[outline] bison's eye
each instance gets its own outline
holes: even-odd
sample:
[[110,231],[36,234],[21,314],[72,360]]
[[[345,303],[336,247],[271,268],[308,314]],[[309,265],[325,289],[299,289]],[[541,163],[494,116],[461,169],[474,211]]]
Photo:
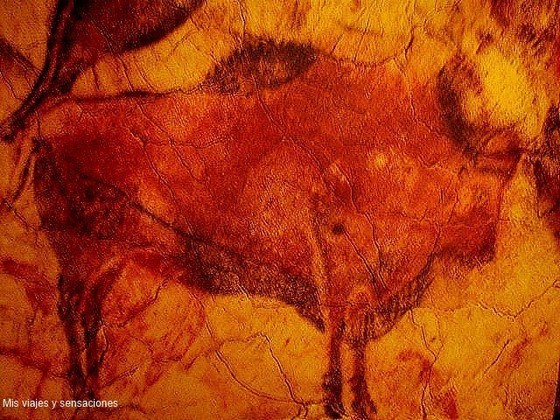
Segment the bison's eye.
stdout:
[[336,223],[332,228],[332,230],[333,234],[337,235],[341,235],[345,232],[345,228],[343,224],[339,223]]

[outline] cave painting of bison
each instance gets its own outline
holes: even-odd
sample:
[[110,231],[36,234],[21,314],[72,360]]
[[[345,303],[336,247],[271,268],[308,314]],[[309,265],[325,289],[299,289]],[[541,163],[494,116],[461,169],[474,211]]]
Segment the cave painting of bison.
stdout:
[[[330,417],[372,418],[376,411],[375,384],[366,384],[366,345],[390,331],[403,315],[418,304],[432,280],[432,266],[437,262],[471,268],[493,260],[503,194],[518,166],[524,161],[533,166],[540,208],[558,235],[560,123],[557,105],[551,100],[532,121],[515,115],[518,96],[503,104],[495,95],[496,75],[484,63],[507,58],[491,41],[483,37],[476,56],[455,53],[427,80],[389,60],[376,65],[337,58],[309,43],[251,37],[225,57],[193,89],[157,94],[137,92],[103,98],[74,98],[65,96],[76,78],[102,53],[117,53],[145,45],[115,37],[116,47],[109,42],[94,55],[91,49],[62,47],[51,40],[52,58],[26,102],[14,113],[4,137],[8,142],[32,142],[31,158],[21,176],[30,177],[42,226],[54,250],[60,267],[58,311],[70,349],[68,379],[75,399],[96,398],[107,345],[102,307],[129,260],[149,272],[166,274],[173,282],[202,294],[259,296],[284,302],[327,337],[327,364],[322,382],[324,413]],[[170,18],[175,24],[149,29],[146,44],[174,29],[201,4],[195,3]],[[532,83],[521,76],[504,89]],[[343,389],[350,390],[350,404],[343,403]],[[51,38],[63,29],[53,26]]]

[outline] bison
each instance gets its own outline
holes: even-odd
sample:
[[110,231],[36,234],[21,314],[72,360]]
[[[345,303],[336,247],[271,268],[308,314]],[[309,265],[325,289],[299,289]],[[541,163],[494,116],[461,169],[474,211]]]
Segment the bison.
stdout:
[[[67,99],[42,112],[37,124],[17,134],[22,138],[33,138],[35,161],[32,179],[39,216],[61,266],[59,311],[71,351],[70,384],[76,398],[95,397],[104,349],[99,337],[103,322],[101,307],[123,265],[119,262],[138,252],[153,256],[138,262],[156,273],[169,266],[176,272],[175,281],[205,293],[258,295],[284,301],[327,336],[329,361],[323,381],[325,413],[334,419],[350,413],[357,418],[370,418],[377,410],[365,383],[365,345],[389,331],[406,311],[416,306],[431,281],[431,268],[438,259],[449,264],[476,265],[492,259],[503,192],[523,155],[534,163],[539,195],[553,226],[558,226],[558,109],[551,107],[537,145],[526,146],[515,127],[478,124],[464,112],[465,91],[483,89],[470,60],[457,54],[428,83],[390,62],[373,66],[335,59],[307,45],[253,38],[220,63],[199,86],[189,91],[160,94],[131,93],[109,98]],[[351,375],[342,369],[342,343],[352,348]],[[352,407],[343,407],[342,387],[350,387],[353,397]]]

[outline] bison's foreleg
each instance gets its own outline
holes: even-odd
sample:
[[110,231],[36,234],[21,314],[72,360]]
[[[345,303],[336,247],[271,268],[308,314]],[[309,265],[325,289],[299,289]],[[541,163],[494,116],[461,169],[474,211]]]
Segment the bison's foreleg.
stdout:
[[372,314],[369,303],[371,300],[367,293],[359,292],[352,298],[345,315],[347,328],[346,335],[351,351],[351,375],[349,383],[352,401],[351,406],[355,419],[364,420],[372,418],[377,412],[376,407],[368,391],[366,375],[366,349],[369,337],[368,330]]
[[325,412],[332,418],[340,418],[345,414],[342,399],[343,378],[342,371],[342,347],[344,336],[345,327],[344,320],[344,309],[339,307],[331,307],[329,310],[328,334],[329,344],[329,360],[328,369],[323,382],[323,387],[325,394]]
[[361,325],[359,327],[361,332],[359,336],[353,338],[351,342],[352,356],[352,375],[351,379],[352,405],[352,409],[357,419],[369,419],[372,415],[376,414],[376,407],[368,391],[366,376],[366,353],[367,339],[366,335],[367,321],[367,317],[365,316],[359,321]]
[[[367,305],[350,303],[347,309],[340,306],[330,308],[329,315],[329,363],[327,372],[325,376],[323,385],[325,392],[325,411],[332,418],[341,418],[345,413],[343,401],[343,389],[349,391],[351,398],[352,418],[358,420],[366,420],[372,418],[376,413],[376,408],[367,388],[366,373],[366,348],[368,340],[367,334],[370,312]],[[351,368],[347,375],[343,370],[343,345],[346,340],[350,349],[348,364]]]

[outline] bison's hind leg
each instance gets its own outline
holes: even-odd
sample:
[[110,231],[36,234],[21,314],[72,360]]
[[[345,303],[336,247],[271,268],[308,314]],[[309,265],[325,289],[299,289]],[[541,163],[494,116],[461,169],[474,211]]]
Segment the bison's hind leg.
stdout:
[[84,289],[85,291],[84,283],[80,281],[75,281],[72,277],[65,275],[60,275],[58,283],[59,285],[59,292],[58,313],[64,327],[66,337],[68,344],[69,358],[68,379],[73,397],[77,399],[85,399],[94,398],[94,393],[87,383],[87,378],[88,374],[86,364],[83,357],[86,347],[85,340],[86,336],[82,321],[83,315]]
[[122,270],[119,264],[103,272],[92,281],[88,279],[83,279],[78,276],[61,273],[59,280],[59,296],[58,313],[64,327],[69,347],[69,360],[68,379],[74,399],[95,399],[98,386],[99,374],[105,351],[105,345],[99,333],[103,323],[101,311],[102,305],[116,278]]

